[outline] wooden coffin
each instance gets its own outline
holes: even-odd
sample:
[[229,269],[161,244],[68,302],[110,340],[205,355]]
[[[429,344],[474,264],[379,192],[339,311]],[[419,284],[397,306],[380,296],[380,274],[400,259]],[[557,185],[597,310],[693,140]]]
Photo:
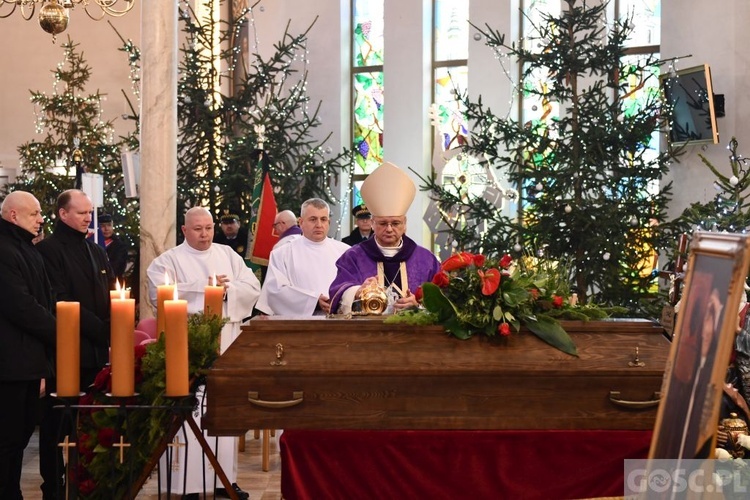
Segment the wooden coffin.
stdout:
[[493,341],[479,336],[463,342],[446,334],[442,328],[384,324],[381,318],[331,319],[315,317],[303,320],[267,317],[252,319],[235,342],[210,369],[207,379],[207,410],[202,423],[211,435],[239,435],[251,428],[326,429],[652,429],[670,343],[659,325],[643,320],[567,322],[564,326],[578,346],[579,358],[563,354],[526,331]]

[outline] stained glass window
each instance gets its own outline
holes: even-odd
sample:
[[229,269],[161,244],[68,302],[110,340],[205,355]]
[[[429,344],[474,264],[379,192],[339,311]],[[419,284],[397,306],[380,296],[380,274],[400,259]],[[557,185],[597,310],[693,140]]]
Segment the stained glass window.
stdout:
[[355,160],[356,164],[353,191],[353,206],[357,204],[358,194],[355,181],[360,181],[383,161],[384,75],[383,71],[384,53],[383,29],[384,25],[384,0],[352,0],[352,102],[352,145],[355,152]]
[[468,58],[469,8],[469,0],[435,0],[434,21],[435,49],[434,60],[439,61],[446,61]]
[[354,103],[353,146],[355,150],[355,160],[358,166],[356,174],[368,174],[378,166],[383,160],[383,71],[378,72],[359,73],[353,74],[354,84]]
[[633,18],[632,24],[634,29],[624,46],[630,47],[660,45],[660,39],[661,0],[619,0],[618,8],[620,17],[624,17],[631,14]]
[[466,142],[468,128],[460,100],[468,88],[468,74],[469,0],[434,0],[434,54],[433,58],[434,74],[434,108],[433,125],[438,128],[442,149],[446,150],[458,147]]

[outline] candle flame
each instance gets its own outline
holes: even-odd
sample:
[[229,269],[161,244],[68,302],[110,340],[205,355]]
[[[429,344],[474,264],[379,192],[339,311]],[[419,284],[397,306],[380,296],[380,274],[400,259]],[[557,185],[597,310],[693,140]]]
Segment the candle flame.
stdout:
[[215,273],[214,273],[212,277],[212,286],[217,286],[217,279]]
[[169,276],[166,270],[165,271],[164,280],[164,284],[167,285],[171,284],[170,283]]
[[178,300],[178,293],[177,286],[175,286],[174,289],[173,296],[173,300]]

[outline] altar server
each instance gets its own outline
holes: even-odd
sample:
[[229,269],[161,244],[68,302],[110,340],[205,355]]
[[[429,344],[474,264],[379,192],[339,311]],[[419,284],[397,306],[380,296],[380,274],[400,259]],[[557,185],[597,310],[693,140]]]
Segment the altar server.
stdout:
[[330,312],[330,303],[328,289],[336,274],[335,262],[350,246],[327,236],[330,226],[330,207],[323,199],[313,198],[304,202],[301,207],[299,223],[303,236],[295,239],[289,243],[275,248],[271,253],[268,269],[257,307],[260,311],[270,315],[299,316],[323,315]]
[[337,274],[329,289],[332,311],[340,313],[349,313],[359,299],[362,290],[374,283],[387,290],[389,297],[389,311],[396,311],[418,305],[414,293],[422,283],[430,281],[440,269],[440,263],[433,253],[406,236],[406,214],[416,194],[416,187],[407,174],[395,165],[387,162],[382,164],[367,177],[361,187],[361,195],[372,216],[374,236],[348,249],[337,262]]
[[[255,275],[240,256],[230,246],[212,243],[214,234],[214,222],[210,212],[203,207],[194,207],[187,211],[182,229],[185,239],[183,243],[167,251],[155,259],[148,267],[149,298],[152,305],[156,305],[156,287],[165,282],[165,276],[176,285],[179,298],[188,301],[188,314],[203,312],[205,286],[211,284],[215,276],[216,284],[225,287],[225,297],[222,317],[228,320],[221,333],[220,352],[224,352],[240,333],[240,325],[245,318],[249,317],[260,293],[260,284]],[[196,494],[203,491],[203,463],[198,442],[189,432],[186,437],[190,451],[187,457],[187,484],[184,492],[172,489],[174,493]],[[218,444],[217,458],[240,498],[249,498],[236,484],[237,468],[237,437],[217,438]],[[172,485],[181,491],[184,472],[181,465],[185,464],[185,447],[180,447],[172,467],[173,475]],[[206,478],[213,482],[213,472],[206,472]],[[228,493],[217,487],[217,495]],[[202,387],[197,394],[200,400],[202,396]]]

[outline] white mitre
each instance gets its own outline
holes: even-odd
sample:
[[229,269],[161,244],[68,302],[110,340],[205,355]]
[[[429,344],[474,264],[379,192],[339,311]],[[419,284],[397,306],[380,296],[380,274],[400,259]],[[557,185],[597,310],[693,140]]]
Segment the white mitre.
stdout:
[[361,196],[372,216],[405,216],[416,195],[416,186],[409,176],[400,168],[389,162],[385,162],[368,175],[361,187]]

